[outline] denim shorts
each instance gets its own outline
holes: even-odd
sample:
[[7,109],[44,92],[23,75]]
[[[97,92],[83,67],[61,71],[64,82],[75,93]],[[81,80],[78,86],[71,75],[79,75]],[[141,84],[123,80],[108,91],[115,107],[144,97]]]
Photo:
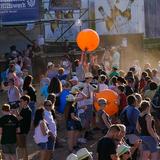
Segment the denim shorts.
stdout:
[[5,154],[12,154],[10,155],[16,154],[16,144],[4,144],[6,145],[2,145],[2,152]]
[[145,151],[150,151],[152,153],[159,151],[157,149],[157,143],[153,137],[149,136],[142,136],[140,137],[142,140],[142,144],[144,152]]
[[55,140],[54,140],[50,137],[48,137],[47,148],[47,150],[54,150],[55,146]]
[[38,146],[40,149],[41,150],[47,150],[47,142],[43,143],[39,143]]
[[66,122],[66,127],[67,131],[75,131],[73,130],[81,131],[82,130],[82,126],[80,121],[68,120]]

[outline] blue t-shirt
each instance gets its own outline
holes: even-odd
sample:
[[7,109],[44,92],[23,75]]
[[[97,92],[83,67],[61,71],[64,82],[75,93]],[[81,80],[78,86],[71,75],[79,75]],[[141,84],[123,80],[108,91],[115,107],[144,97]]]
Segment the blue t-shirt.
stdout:
[[63,89],[63,90],[60,95],[59,97],[60,103],[60,104],[58,108],[58,112],[63,114],[64,112],[64,111],[66,104],[66,96],[70,94],[68,89]]
[[128,125],[126,126],[127,132],[128,134],[135,133],[136,133],[136,126],[137,122],[140,112],[141,111],[137,110],[139,109],[131,105],[129,105],[122,111],[122,115],[125,111],[127,116],[128,121]]

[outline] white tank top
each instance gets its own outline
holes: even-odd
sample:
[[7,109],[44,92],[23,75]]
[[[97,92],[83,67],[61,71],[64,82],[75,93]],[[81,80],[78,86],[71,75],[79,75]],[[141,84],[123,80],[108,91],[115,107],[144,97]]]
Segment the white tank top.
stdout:
[[[36,144],[43,143],[49,142],[48,141],[48,135],[46,135],[44,136],[41,129],[40,125],[43,121],[42,120],[38,123],[40,124],[35,128],[34,136],[33,136]],[[47,128],[47,125],[46,126]]]

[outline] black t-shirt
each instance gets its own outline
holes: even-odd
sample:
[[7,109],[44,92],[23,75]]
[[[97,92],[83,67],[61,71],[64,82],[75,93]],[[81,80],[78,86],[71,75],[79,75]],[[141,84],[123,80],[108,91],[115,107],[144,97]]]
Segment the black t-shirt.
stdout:
[[36,102],[36,90],[31,86],[27,87],[29,88],[23,88],[24,91],[26,91],[28,96],[30,96],[30,100]]
[[112,154],[116,154],[116,147],[117,147],[114,140],[110,138],[106,137],[104,137],[100,140],[99,141],[97,145],[98,159],[99,160],[111,160],[111,156]]
[[12,144],[16,143],[16,130],[19,126],[18,119],[13,115],[4,115],[6,116],[2,116],[0,119],[0,128],[2,128],[2,133],[1,144]]
[[20,116],[23,118],[19,121],[20,125],[20,133],[23,134],[28,134],[29,130],[30,130],[31,122],[31,116],[32,112],[30,108],[28,106],[27,108],[23,108],[20,113]]
[[71,114],[74,113],[75,113],[75,107],[73,105],[71,108],[70,106],[70,110],[69,108],[67,119],[69,121],[74,119],[71,118]]

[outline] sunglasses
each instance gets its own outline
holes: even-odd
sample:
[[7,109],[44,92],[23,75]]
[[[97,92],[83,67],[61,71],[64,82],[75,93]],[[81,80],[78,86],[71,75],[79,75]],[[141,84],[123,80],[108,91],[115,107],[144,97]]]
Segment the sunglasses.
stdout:
[[130,154],[130,151],[128,151],[123,154]]

